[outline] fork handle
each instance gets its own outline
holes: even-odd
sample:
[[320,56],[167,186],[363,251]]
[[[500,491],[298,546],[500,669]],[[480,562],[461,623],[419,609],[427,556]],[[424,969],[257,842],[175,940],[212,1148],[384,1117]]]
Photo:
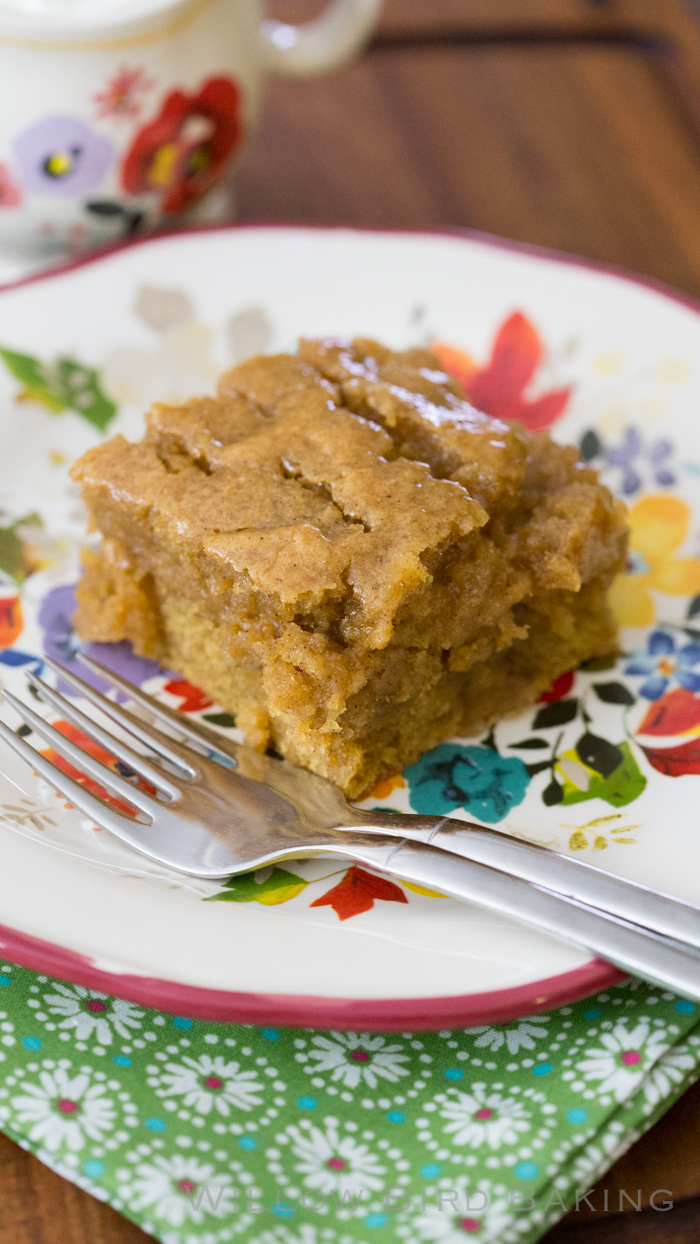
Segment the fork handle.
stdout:
[[523,880],[472,861],[460,860],[436,848],[403,839],[390,846],[348,843],[347,848],[336,840],[330,849],[380,871],[476,904],[533,926],[548,934],[583,947],[627,972],[700,1003],[700,962],[694,952],[649,931],[578,902],[538,888]]
[[404,836],[410,840],[432,845],[457,856],[495,868],[559,894],[564,895],[670,938],[700,949],[700,908],[546,847],[514,838],[507,834],[456,819],[386,813],[378,810],[363,815],[361,822],[353,827]]

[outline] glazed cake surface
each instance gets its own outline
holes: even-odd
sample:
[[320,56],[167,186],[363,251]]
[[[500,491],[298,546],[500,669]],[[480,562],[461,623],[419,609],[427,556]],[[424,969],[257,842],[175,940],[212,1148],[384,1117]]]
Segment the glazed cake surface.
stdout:
[[254,747],[271,746],[358,797],[448,736],[476,734],[498,717],[529,705],[562,673],[586,659],[616,652],[616,633],[605,594],[626,556],[625,510],[578,460],[576,450],[477,412],[428,350],[394,352],[372,341],[302,340],[298,355],[257,356],[222,376],[217,395],[150,409],[144,440],[136,445],[119,436],[83,455],[71,473],[82,485],[92,527],[104,537],[98,551],[86,549],[75,624],[82,638],[107,642],[129,639],[139,654],[160,659],[209,693],[236,721]]

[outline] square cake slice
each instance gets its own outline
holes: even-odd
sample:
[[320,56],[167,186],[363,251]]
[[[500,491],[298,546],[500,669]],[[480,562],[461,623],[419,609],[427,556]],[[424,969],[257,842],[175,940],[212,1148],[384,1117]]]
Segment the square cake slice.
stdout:
[[498,717],[529,705],[561,674],[588,658],[616,652],[616,633],[605,592],[626,558],[625,510],[578,460],[576,451],[475,411],[428,351],[393,352],[368,339],[302,341],[298,355],[256,356],[221,377],[218,395],[150,409],[144,441],[136,445],[119,436],[85,454],[71,472],[82,484],[92,529],[103,533],[101,547],[85,553],[75,626],[85,640],[130,640],[139,654],[160,659],[209,693],[235,719],[252,745],[277,751],[337,783],[350,797],[358,797],[450,735],[478,733]]

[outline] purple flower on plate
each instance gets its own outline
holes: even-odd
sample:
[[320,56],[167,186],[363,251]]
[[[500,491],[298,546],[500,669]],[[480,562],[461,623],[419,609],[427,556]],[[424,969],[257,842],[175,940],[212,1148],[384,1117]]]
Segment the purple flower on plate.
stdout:
[[639,695],[654,702],[665,693],[673,679],[683,688],[694,693],[700,692],[700,644],[696,641],[686,642],[679,646],[674,636],[665,631],[653,630],[649,636],[646,650],[637,650],[631,654],[631,658],[625,667],[625,673],[645,676],[645,681],[639,689]]
[[586,432],[580,441],[580,454],[584,461],[599,464],[605,468],[616,469],[620,472],[619,491],[625,496],[630,496],[639,491],[648,476],[648,482],[663,487],[670,487],[677,481],[669,461],[673,453],[673,445],[668,439],[661,437],[646,442],[636,427],[627,427],[620,442],[616,444],[608,443],[595,431],[591,429]]
[[[44,653],[102,693],[109,691],[109,684],[98,676],[93,674],[75,658],[80,650],[139,687],[147,680],[162,671],[157,662],[134,655],[131,643],[82,643],[74,632],[72,620],[76,607],[73,585],[54,588],[43,600],[37,617],[44,634]],[[63,694],[76,695],[67,684],[59,683],[58,690]]]
[[20,175],[19,179],[26,190],[49,195],[77,196],[93,190],[101,183],[113,159],[115,149],[108,139],[94,132],[79,118],[66,115],[53,115],[34,123],[20,133],[13,144]]

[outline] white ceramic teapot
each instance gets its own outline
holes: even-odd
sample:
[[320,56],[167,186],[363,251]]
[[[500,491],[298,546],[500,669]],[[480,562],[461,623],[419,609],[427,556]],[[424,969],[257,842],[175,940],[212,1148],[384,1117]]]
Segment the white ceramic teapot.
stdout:
[[215,219],[223,201],[221,189],[239,150],[254,130],[266,77],[271,73],[302,76],[325,72],[354,55],[371,29],[382,0],[333,0],[319,18],[299,27],[262,19],[259,0],[0,0],[0,249],[28,254],[91,247],[182,214]]

